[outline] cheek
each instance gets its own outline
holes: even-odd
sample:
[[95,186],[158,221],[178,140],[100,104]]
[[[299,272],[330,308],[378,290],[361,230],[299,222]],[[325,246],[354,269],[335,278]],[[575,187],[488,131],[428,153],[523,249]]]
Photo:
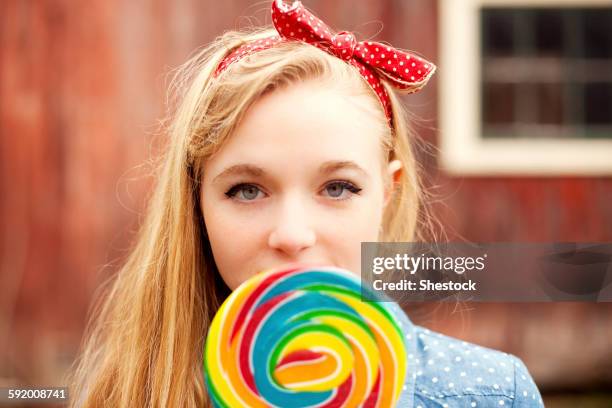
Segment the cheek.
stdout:
[[254,273],[249,266],[261,249],[261,229],[257,224],[262,218],[238,216],[227,208],[227,203],[221,202],[212,202],[203,206],[203,213],[209,239],[215,263],[226,284],[233,290]]
[[359,214],[354,217],[352,221],[353,225],[352,228],[356,230],[354,233],[361,237],[361,241],[365,241],[368,240],[373,241],[377,240],[380,227],[381,227],[384,208],[384,192],[382,183],[375,183],[371,186],[369,195],[362,201],[359,211]]
[[383,214],[383,199],[382,193],[360,198],[358,205],[353,206],[350,211],[340,214],[328,213],[325,223],[321,223],[320,238],[319,243],[327,248],[329,253],[338,265],[359,275],[361,268],[361,242],[373,242],[378,240]]
[[359,242],[369,240],[376,240],[381,223],[382,211],[382,207],[373,203],[363,203],[345,214],[338,216],[330,215],[329,224],[329,233],[335,236],[337,241],[342,242]]

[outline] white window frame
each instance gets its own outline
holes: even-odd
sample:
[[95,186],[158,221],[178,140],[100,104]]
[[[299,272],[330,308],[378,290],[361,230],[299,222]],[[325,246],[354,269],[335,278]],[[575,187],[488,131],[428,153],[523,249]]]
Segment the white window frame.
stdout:
[[452,174],[467,175],[534,175],[544,176],[577,175],[591,176],[612,174],[612,139],[509,139],[485,139],[481,138],[480,49],[480,28],[479,11],[482,6],[515,6],[570,7],[607,6],[612,5],[612,0],[440,0],[440,59],[439,63],[440,149],[441,168]]

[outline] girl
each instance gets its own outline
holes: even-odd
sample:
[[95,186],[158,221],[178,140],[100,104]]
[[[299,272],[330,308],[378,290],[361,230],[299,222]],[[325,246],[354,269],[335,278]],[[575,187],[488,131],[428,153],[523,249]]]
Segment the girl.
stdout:
[[[328,27],[297,3],[288,8],[282,1],[273,1],[274,29],[227,33],[184,64],[176,81],[177,107],[168,131],[169,140],[155,187],[136,245],[95,313],[75,375],[71,397],[74,406],[140,407],[145,406],[206,406],[208,402],[202,374],[201,358],[207,327],[226,296],[249,276],[268,268],[291,262],[330,264],[359,273],[361,241],[413,241],[421,239],[427,219],[422,216],[422,195],[405,115],[392,86],[412,93],[423,87],[436,68],[418,57],[378,43],[358,43],[351,33],[332,34]],[[402,392],[405,406],[531,406],[542,401],[524,365],[517,358],[438,335],[411,324],[404,325],[409,346],[409,379]]]

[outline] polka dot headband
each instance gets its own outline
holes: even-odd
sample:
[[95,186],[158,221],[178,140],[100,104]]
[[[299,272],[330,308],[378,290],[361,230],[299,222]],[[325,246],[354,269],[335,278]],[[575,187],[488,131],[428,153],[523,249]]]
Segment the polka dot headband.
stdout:
[[417,56],[377,42],[358,42],[353,33],[344,31],[333,34],[328,26],[307,10],[298,0],[290,6],[286,5],[283,0],[272,0],[272,20],[278,34],[244,44],[233,51],[224,58],[215,71],[214,76],[218,75],[233,63],[255,52],[271,48],[284,41],[299,41],[313,45],[347,62],[357,69],[377,95],[391,124],[392,121],[391,99],[380,81],[384,79],[395,88],[405,90],[409,93],[417,92],[426,84],[435,71],[435,65],[428,61]]

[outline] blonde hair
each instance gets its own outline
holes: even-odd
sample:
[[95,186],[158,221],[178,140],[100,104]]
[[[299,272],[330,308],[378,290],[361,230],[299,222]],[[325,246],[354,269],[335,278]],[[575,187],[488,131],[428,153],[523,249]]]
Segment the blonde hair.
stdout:
[[216,311],[229,292],[214,263],[199,205],[199,184],[203,162],[221,147],[250,105],[265,93],[289,84],[310,79],[328,80],[369,96],[373,106],[378,105],[382,132],[381,141],[388,158],[396,158],[404,164],[402,174],[395,184],[394,195],[385,210],[381,241],[409,241],[418,239],[422,223],[421,192],[417,168],[412,151],[407,120],[398,98],[385,83],[392,101],[394,129],[390,129],[376,96],[354,67],[312,46],[296,42],[288,42],[254,54],[232,65],[216,79],[213,75],[214,70],[229,51],[242,44],[271,34],[270,29],[247,32],[229,32],[200,51],[179,69],[172,83],[174,109],[168,129],[168,144],[157,173],[157,180],[136,243],[126,261],[92,311],[81,355],[72,376],[71,400],[73,406],[99,407],[168,406],[203,406],[209,404],[202,373],[202,354],[206,331]]

